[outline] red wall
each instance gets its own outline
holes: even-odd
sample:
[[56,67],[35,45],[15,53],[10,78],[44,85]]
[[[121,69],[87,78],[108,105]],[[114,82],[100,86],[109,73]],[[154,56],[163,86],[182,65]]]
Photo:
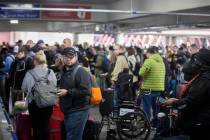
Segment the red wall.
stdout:
[[2,42],[10,42],[10,32],[0,32],[0,44],[2,44]]

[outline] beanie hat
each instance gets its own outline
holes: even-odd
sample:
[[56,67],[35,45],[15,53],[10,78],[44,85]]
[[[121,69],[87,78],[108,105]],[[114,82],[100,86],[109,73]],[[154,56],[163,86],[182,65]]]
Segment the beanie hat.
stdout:
[[206,49],[207,48],[204,48],[200,49],[198,53],[195,55],[197,56],[195,56],[198,61],[204,65],[210,66],[210,50]]

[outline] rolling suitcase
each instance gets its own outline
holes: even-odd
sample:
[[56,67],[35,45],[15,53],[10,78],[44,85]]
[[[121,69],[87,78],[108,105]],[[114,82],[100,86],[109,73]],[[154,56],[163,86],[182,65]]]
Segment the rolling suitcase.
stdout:
[[33,140],[32,133],[32,126],[30,121],[29,114],[27,113],[17,113],[16,116],[16,132],[18,140]]
[[99,136],[102,128],[102,126],[101,122],[95,120],[93,116],[89,115],[88,119],[85,126],[83,134],[83,140],[99,140]]
[[113,106],[114,102],[113,104],[114,89],[105,89],[102,93],[102,94],[103,99],[99,106],[99,111],[102,117],[106,117],[104,116],[108,117],[113,111]]
[[16,119],[16,132],[18,140],[33,140],[33,134],[32,125],[29,117],[29,113],[28,112],[26,107],[25,109],[24,92],[22,92],[22,101],[16,101],[15,103],[14,110],[16,118],[15,121]]

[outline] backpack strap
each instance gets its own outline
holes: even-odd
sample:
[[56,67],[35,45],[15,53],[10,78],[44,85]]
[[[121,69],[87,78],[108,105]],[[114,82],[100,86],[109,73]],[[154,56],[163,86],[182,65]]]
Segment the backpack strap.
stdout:
[[132,64],[125,55],[122,56],[124,56],[126,60],[128,65],[128,69],[130,70],[133,75],[134,75],[134,73],[132,69],[134,67],[136,67],[132,65]]
[[47,74],[45,76],[46,79],[48,79],[49,75],[51,71],[52,70],[48,69]]
[[80,65],[77,65],[74,69],[71,75],[71,77],[74,87],[75,85],[75,80],[76,74],[79,68],[83,66]]
[[200,75],[198,74],[196,75],[186,84],[191,85],[194,80]]
[[9,57],[14,61],[15,59],[15,57],[11,55],[6,56]]
[[31,75],[35,81],[36,83],[38,81],[37,76],[33,70],[29,70],[31,71],[28,71]]

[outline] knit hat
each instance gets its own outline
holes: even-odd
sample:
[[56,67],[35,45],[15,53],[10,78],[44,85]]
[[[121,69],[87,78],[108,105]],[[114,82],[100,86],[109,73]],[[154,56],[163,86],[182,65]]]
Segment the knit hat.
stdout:
[[210,50],[206,49],[207,48],[204,48],[200,49],[198,53],[195,55],[197,56],[195,56],[198,61],[204,65],[210,66]]

